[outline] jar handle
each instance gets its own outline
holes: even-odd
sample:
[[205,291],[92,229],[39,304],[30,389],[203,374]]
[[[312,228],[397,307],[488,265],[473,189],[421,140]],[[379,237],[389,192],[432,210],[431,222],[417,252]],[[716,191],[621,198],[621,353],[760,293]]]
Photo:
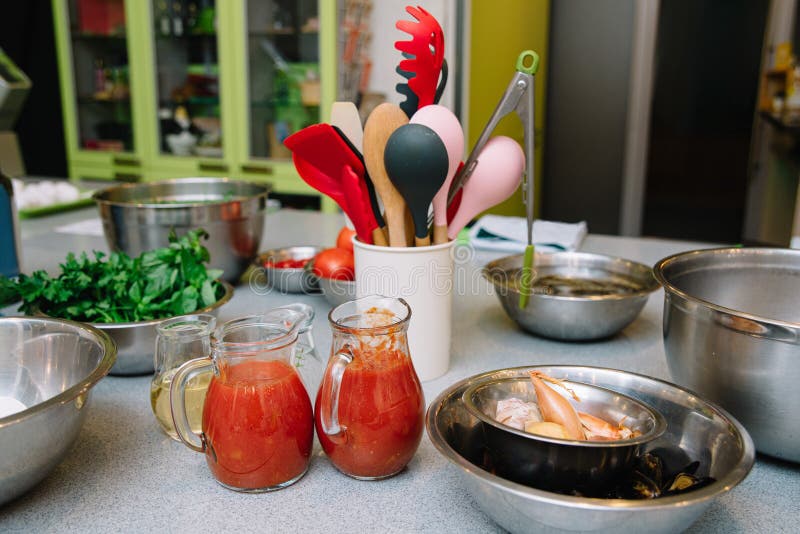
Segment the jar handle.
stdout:
[[174,376],[170,386],[170,403],[171,413],[177,435],[183,443],[196,452],[205,452],[206,444],[204,436],[195,434],[191,430],[185,407],[185,395],[186,381],[203,371],[213,368],[213,363],[210,357],[191,359],[179,367]]
[[330,437],[344,434],[346,427],[341,426],[338,417],[338,411],[340,396],[341,381],[347,365],[351,363],[354,357],[350,346],[346,344],[331,358],[323,378],[320,397],[320,420],[323,432]]

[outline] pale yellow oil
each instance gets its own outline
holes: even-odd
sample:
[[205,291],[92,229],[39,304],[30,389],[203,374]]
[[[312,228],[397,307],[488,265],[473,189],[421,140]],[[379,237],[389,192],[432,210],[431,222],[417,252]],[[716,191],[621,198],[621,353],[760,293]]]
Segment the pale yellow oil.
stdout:
[[[175,440],[179,440],[173,421],[170,406],[170,388],[176,369],[161,376],[159,380],[151,383],[151,407],[163,431]],[[190,427],[193,433],[200,434],[202,425],[202,414],[206,393],[212,374],[208,372],[198,375],[187,381],[185,391],[185,406]]]

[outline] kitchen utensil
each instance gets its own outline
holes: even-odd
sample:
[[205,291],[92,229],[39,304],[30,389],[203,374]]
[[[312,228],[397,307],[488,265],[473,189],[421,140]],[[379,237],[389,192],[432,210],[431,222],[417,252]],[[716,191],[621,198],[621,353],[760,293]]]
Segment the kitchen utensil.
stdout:
[[674,380],[720,404],[742,422],[751,434],[759,451],[789,461],[800,462],[800,419],[796,416],[800,410],[800,307],[800,250],[759,248],[726,248],[689,251],[662,259],[654,267],[655,277],[664,287],[663,337],[668,367]]
[[437,134],[428,125],[408,123],[396,129],[389,138],[385,146],[384,159],[385,168],[391,181],[402,196],[410,210],[414,225],[416,246],[426,246],[430,244],[428,232],[427,216],[431,202],[446,179],[449,165],[447,148]]
[[627,473],[633,466],[644,445],[661,436],[666,428],[666,421],[662,415],[640,401],[612,390],[594,385],[567,380],[563,382],[581,401],[577,402],[567,394],[563,395],[576,409],[602,419],[614,425],[619,423],[640,434],[629,439],[609,441],[579,441],[542,436],[507,426],[496,419],[498,401],[515,398],[525,402],[538,402],[530,377],[489,378],[475,382],[464,391],[462,400],[467,411],[481,422],[486,440],[486,449],[498,476],[541,489],[570,491],[579,488],[585,492],[597,491]]
[[[155,372],[151,382],[150,394],[151,408],[161,429],[174,440],[179,441],[172,418],[169,398],[171,382],[178,368],[187,361],[199,355],[210,353],[210,338],[216,326],[216,318],[210,315],[200,314],[192,314],[165,320],[156,326],[157,333],[154,353]],[[193,432],[200,432],[202,411],[210,376],[207,372],[190,380],[187,386],[186,406],[190,427]]]
[[[205,453],[207,463],[215,479],[226,488],[247,492],[260,492],[280,489],[298,481],[305,473],[309,465],[313,440],[313,417],[310,399],[293,360],[299,332],[307,320],[304,314],[290,308],[276,308],[265,313],[227,321],[211,340],[211,354],[188,361],[179,368],[173,379],[170,392],[172,414],[178,436],[192,450]],[[206,396],[200,436],[191,431],[185,409],[186,381],[197,373],[214,370]]]
[[354,103],[338,101],[332,104],[331,113],[330,124],[338,128],[345,137],[351,142],[353,146],[359,153],[363,154],[363,129],[359,113]]
[[389,244],[394,247],[403,247],[407,245],[405,237],[403,217],[405,208],[404,200],[393,184],[386,172],[384,161],[384,152],[386,143],[393,132],[399,127],[408,123],[408,119],[404,112],[396,105],[389,103],[382,103],[375,108],[367,119],[364,129],[364,158],[367,171],[376,191],[384,205],[385,213],[389,236]]
[[[399,105],[409,118],[413,116],[415,112],[420,109],[419,102],[419,98],[409,86],[407,81],[404,83],[398,83],[395,87],[396,91],[405,98]],[[446,85],[448,74],[448,67],[446,59],[443,59],[442,64],[440,77],[434,98],[433,103],[437,105],[440,100]],[[397,74],[409,80],[414,77],[415,73],[403,70],[399,65],[396,69]],[[407,59],[413,59],[413,55],[407,53],[403,53],[403,57]]]
[[343,280],[328,278],[320,278],[318,280],[319,287],[325,299],[333,308],[345,302],[356,299],[356,282],[351,280]]
[[509,137],[497,136],[489,140],[481,150],[481,154],[470,179],[464,186],[462,198],[458,211],[446,229],[449,239],[455,239],[463,227],[474,217],[485,210],[505,200],[513,194],[519,186],[522,176],[525,171],[525,157],[518,143]]
[[[624,371],[591,367],[565,366],[502,369],[470,377],[448,387],[431,403],[426,416],[426,428],[433,446],[449,461],[450,469],[479,508],[506,530],[513,532],[572,532],[589,530],[596,532],[646,531],[656,533],[673,533],[685,530],[722,496],[737,486],[747,475],[754,463],[755,450],[747,431],[725,411],[699,397],[694,393],[664,381]],[[485,443],[479,421],[467,412],[462,401],[464,390],[478,381],[497,378],[526,376],[533,368],[552,376],[559,376],[608,388],[644,402],[667,419],[667,430],[660,438],[649,444],[646,451],[662,448],[677,452],[683,451],[689,458],[699,460],[703,471],[716,479],[712,484],[688,492],[649,500],[603,499],[559,494],[522,485],[493,474],[484,467]]]
[[1,317],[0,323],[0,397],[3,410],[0,416],[0,504],[4,504],[30,489],[49,474],[65,457],[76,440],[89,408],[92,387],[108,373],[116,358],[116,348],[108,335],[88,325],[59,319],[26,317]]
[[523,182],[523,201],[526,207],[527,229],[528,244],[525,251],[522,281],[519,293],[519,308],[526,308],[529,299],[534,253],[532,230],[534,218],[535,168],[535,98],[535,75],[538,69],[539,59],[538,53],[528,50],[522,52],[517,58],[516,71],[496,108],[482,132],[463,168],[455,177],[448,196],[448,204],[450,204],[458,190],[465,184],[475,170],[482,147],[486,144],[499,121],[506,115],[515,110],[521,121],[524,129],[525,145],[526,173]]
[[210,254],[209,267],[222,269],[226,280],[236,282],[246,270],[257,252],[264,230],[268,194],[271,186],[224,178],[182,178],[164,181],[118,185],[94,193],[93,198],[97,204],[107,243],[112,250],[121,250],[134,258],[143,252],[170,245],[167,239],[172,228],[179,234],[202,227],[210,236],[204,243]]
[[356,296],[383,295],[405,299],[413,311],[414,317],[409,326],[408,335],[411,356],[416,372],[422,381],[432,380],[446,373],[449,369],[453,326],[453,289],[457,283],[454,279],[454,262],[458,254],[454,252],[456,241],[424,247],[381,247],[365,244],[355,239],[354,246]]
[[[376,227],[372,233],[373,242],[380,246],[385,246],[388,244],[387,239],[388,232],[382,215],[380,206],[374,186],[366,170],[366,166],[364,166],[364,171],[363,178],[359,176],[363,181],[366,186],[369,197],[369,201]],[[338,133],[356,156],[361,160],[362,164],[364,163],[363,153],[353,145],[350,141],[338,127],[334,126],[334,130]]]
[[596,254],[573,252],[562,252],[550,254],[537,254],[531,299],[528,306],[522,310],[518,305],[520,272],[523,266],[522,254],[503,257],[486,264],[482,273],[493,285],[504,310],[524,330],[537,335],[566,341],[598,339],[613,335],[631,323],[642,310],[650,294],[659,287],[649,266],[623,259]]
[[371,242],[376,223],[370,205],[348,199],[348,191],[341,183],[343,168],[348,165],[357,175],[363,176],[365,171],[363,162],[330,124],[316,124],[307,127],[289,136],[284,142],[285,146],[291,150],[295,167],[302,179],[311,186],[333,199],[349,217],[361,239]]
[[434,220],[433,235],[433,243],[438,244],[443,243],[448,239],[447,232],[447,197],[452,180],[462,160],[464,153],[464,135],[463,130],[456,116],[446,107],[434,104],[425,107],[416,112],[409,122],[413,124],[422,124],[432,129],[442,141],[446,147],[448,158],[448,169],[445,181],[432,200]]
[[[395,89],[405,99],[398,105],[410,119],[419,108],[419,100],[416,94],[411,89],[408,84],[408,80],[414,77],[415,72],[406,71],[397,66],[396,69],[396,73],[406,79],[406,82],[396,84]],[[412,54],[403,53],[403,57],[407,59],[413,58]]]
[[[398,50],[412,56],[402,60],[399,65],[399,69],[415,74],[408,81],[408,86],[418,98],[418,109],[434,103],[436,96],[444,59],[444,36],[438,21],[424,9],[420,7],[407,6],[406,11],[417,21],[401,20],[396,21],[396,28],[410,35],[412,40],[404,41],[396,41],[394,46]],[[442,85],[442,91],[446,80],[446,70]]]
[[423,392],[410,357],[406,334],[412,312],[405,300],[373,295],[342,304],[330,312],[329,321],[333,335],[331,354],[316,400],[315,409],[315,425],[320,444],[336,468],[345,474],[359,479],[372,480],[390,477],[401,471],[414,455],[422,437],[425,405]]
[[[116,345],[118,354],[115,362],[110,371],[111,375],[123,376],[149,374],[154,372],[153,354],[156,336],[156,327],[164,319],[123,323],[91,323],[92,326],[109,335]],[[225,291],[224,296],[211,306],[197,310],[193,313],[217,315],[221,307],[231,300],[234,290],[233,286],[226,282],[222,281]]]
[[248,281],[255,292],[262,295],[262,290],[274,288],[283,293],[314,293],[319,290],[316,279],[305,267],[289,268],[282,268],[270,267],[267,263],[275,263],[286,260],[300,260],[311,259],[323,249],[315,246],[293,246],[267,250],[261,253],[256,257],[253,263],[255,270]]

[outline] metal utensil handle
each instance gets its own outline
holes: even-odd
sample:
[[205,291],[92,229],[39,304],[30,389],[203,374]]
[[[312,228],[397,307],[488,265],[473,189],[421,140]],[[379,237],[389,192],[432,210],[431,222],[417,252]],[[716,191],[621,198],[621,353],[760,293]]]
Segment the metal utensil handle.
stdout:
[[[517,71],[512,78],[496,108],[480,135],[462,169],[454,178],[448,194],[447,205],[449,206],[460,188],[466,183],[476,166],[481,150],[488,141],[500,120],[506,115],[516,110],[523,100],[523,96],[533,88],[533,75],[538,70],[539,58],[537,53],[527,49],[518,56],[516,64]],[[525,122],[526,118],[520,115],[527,134],[528,128]],[[530,66],[524,65],[530,59]],[[533,124],[529,125],[532,133]]]
[[176,432],[181,441],[191,449],[197,452],[205,452],[206,444],[204,436],[195,434],[191,429],[188,419],[185,406],[185,394],[186,382],[199,373],[213,368],[212,359],[207,357],[191,359],[179,367],[173,378],[170,387],[170,409]]

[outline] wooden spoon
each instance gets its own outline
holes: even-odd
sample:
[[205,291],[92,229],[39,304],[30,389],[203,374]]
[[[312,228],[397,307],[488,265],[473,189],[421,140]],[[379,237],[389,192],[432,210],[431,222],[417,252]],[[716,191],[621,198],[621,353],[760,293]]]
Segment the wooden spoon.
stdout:
[[408,118],[399,106],[389,103],[383,103],[376,107],[370,114],[364,127],[363,143],[365,166],[375,188],[383,203],[385,211],[385,217],[389,233],[389,244],[393,247],[404,247],[408,245],[405,237],[404,222],[405,201],[395,187],[387,174],[384,162],[384,154],[386,143],[394,131],[408,123]]

